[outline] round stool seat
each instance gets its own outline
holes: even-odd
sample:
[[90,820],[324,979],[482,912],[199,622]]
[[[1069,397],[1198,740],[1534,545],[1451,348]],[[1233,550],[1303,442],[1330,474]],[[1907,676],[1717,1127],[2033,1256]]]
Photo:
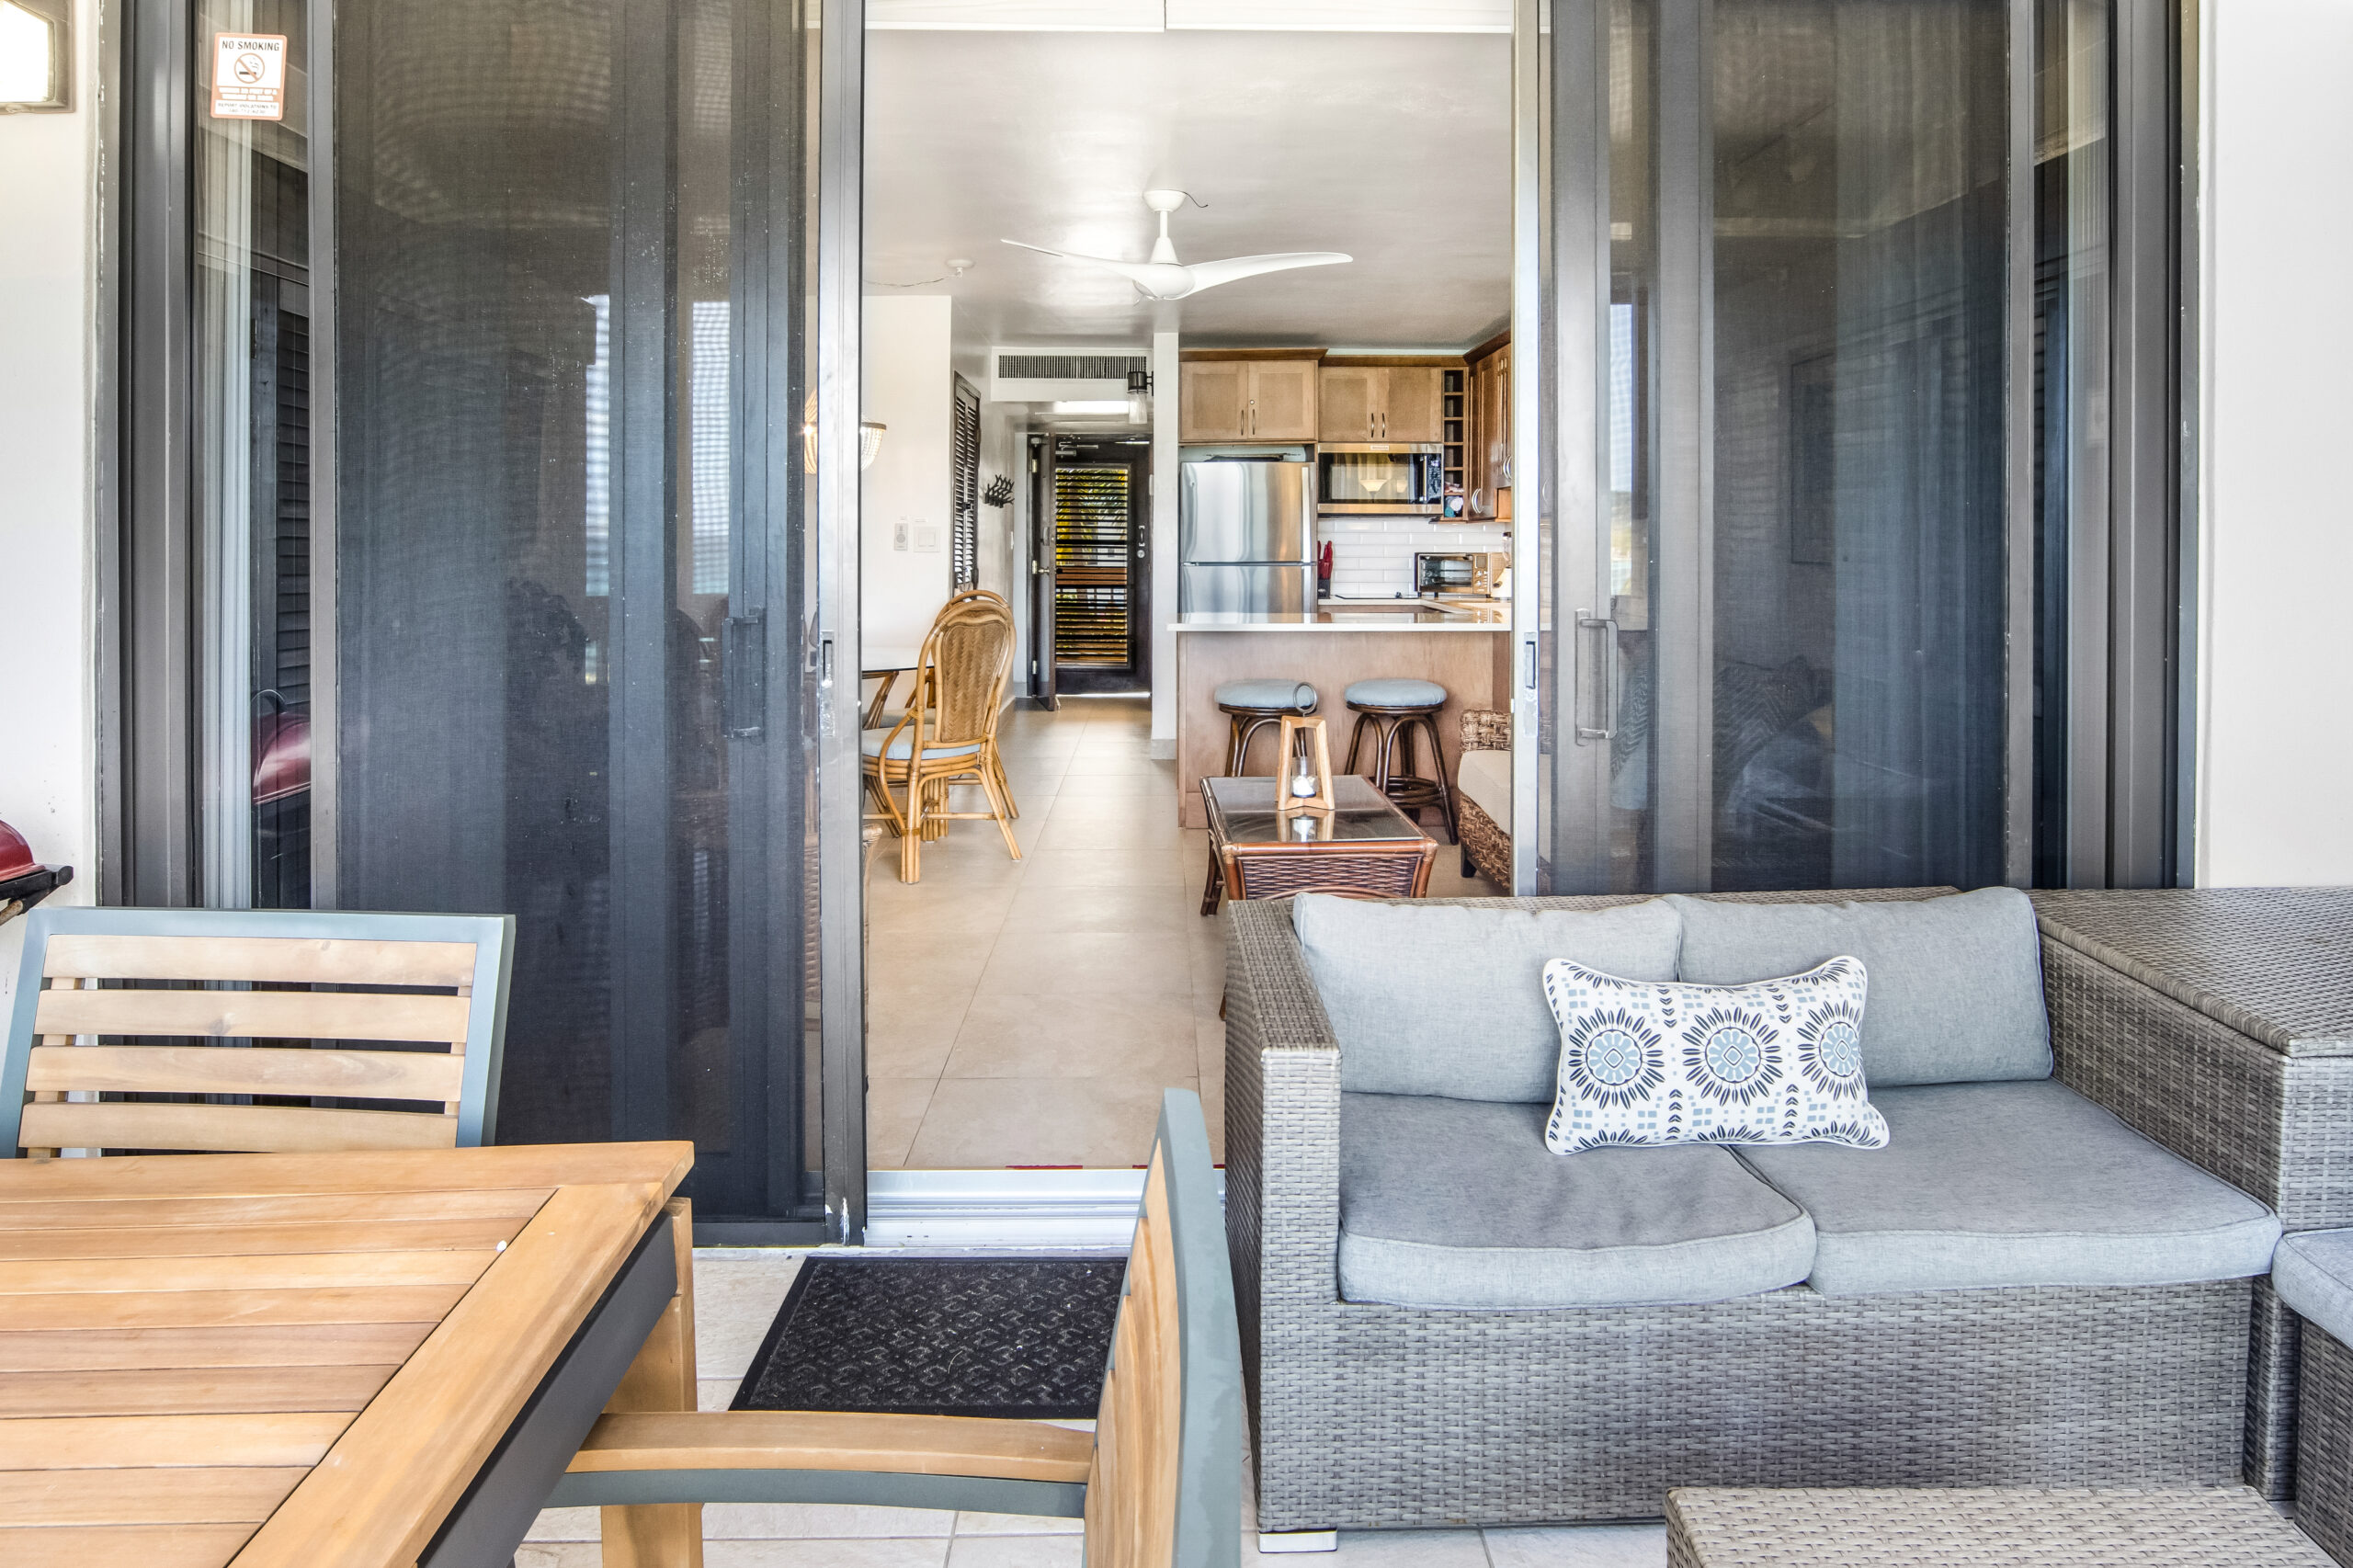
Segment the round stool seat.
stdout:
[[1279,679],[1261,678],[1230,681],[1215,687],[1212,699],[1222,708],[1312,713],[1317,706],[1317,691],[1308,683]]
[[1445,687],[1436,683],[1415,678],[1392,677],[1364,680],[1352,683],[1346,689],[1344,699],[1349,707],[1409,708],[1441,708],[1449,698]]

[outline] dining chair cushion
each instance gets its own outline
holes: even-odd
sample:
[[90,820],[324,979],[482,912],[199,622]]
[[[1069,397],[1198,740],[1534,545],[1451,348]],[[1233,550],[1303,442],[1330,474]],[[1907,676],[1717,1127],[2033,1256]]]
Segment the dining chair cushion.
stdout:
[[1213,700],[1222,707],[1264,710],[1313,713],[1319,699],[1314,687],[1304,682],[1281,679],[1245,679],[1224,683],[1214,688]]
[[[890,729],[868,729],[861,733],[861,755],[868,758],[883,758],[885,741],[889,742],[888,760],[907,761],[912,754],[914,732],[912,728],[900,733],[893,738]],[[976,741],[950,744],[935,743],[925,747],[926,758],[949,758],[974,755],[982,749],[982,743]]]
[[1303,956],[1340,1047],[1342,1087],[1349,1091],[1546,1103],[1552,1101],[1561,1039],[1543,995],[1542,972],[1547,960],[1566,956],[1612,973],[1650,980],[1673,979],[1681,926],[1671,906],[1660,899],[1600,910],[1543,910],[1408,901],[1388,903],[1301,892],[1293,902],[1292,917]]
[[1447,688],[1437,683],[1415,678],[1391,677],[1358,681],[1347,686],[1345,692],[1345,701],[1352,706],[1360,704],[1386,708],[1440,708],[1448,699]]

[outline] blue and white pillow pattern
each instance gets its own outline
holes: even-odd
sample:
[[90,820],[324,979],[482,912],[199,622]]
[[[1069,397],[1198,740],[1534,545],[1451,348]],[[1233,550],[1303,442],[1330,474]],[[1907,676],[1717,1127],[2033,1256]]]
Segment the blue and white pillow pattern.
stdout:
[[1545,1140],[1554,1153],[1572,1153],[1597,1146],[1714,1142],[1756,1144],[1824,1142],[1865,1148],[1884,1147],[1889,1132],[1881,1114],[1869,1103],[1859,1049],[1868,977],[1860,960],[1842,955],[1800,975],[1728,986],[1627,980],[1560,959],[1546,962],[1542,983],[1562,1038],[1555,1102]]

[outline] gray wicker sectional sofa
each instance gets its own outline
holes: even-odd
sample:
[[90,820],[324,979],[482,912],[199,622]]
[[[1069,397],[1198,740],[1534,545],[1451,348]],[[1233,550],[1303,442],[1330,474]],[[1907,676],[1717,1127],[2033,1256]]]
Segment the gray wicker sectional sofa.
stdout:
[[[1405,903],[1239,903],[1228,909],[1227,1192],[1264,1532],[1657,1517],[1668,1487],[2211,1483],[2236,1479],[2244,1455],[2286,1440],[2248,1433],[2252,1278],[2267,1272],[2279,1222],[2262,1202],[2186,1160],[2110,1113],[2098,1088],[2144,1040],[2117,1037],[2044,974],[2056,942],[2017,894],[1982,893],[1898,911],[1928,890],[1653,901],[1620,951],[1564,952],[1552,917],[1644,903],[1609,897]],[[1674,1147],[1551,1155],[1541,1141],[1554,1041],[1529,958],[1572,956],[1612,971],[1725,983],[1807,968],[1824,941],[1862,957],[1872,973],[1864,1062],[1893,1137],[1887,1149]],[[1681,934],[1660,949],[1661,915]]]

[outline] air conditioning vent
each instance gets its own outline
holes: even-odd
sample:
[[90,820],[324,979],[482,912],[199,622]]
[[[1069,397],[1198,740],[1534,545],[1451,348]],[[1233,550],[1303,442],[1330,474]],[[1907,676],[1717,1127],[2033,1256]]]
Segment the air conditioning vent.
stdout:
[[1006,353],[997,356],[996,377],[1002,380],[1076,381],[1124,381],[1131,372],[1149,369],[1149,357],[1142,355],[1051,355]]
[[1112,346],[1071,347],[992,345],[990,361],[995,370],[987,394],[992,401],[1038,403],[1122,400],[1127,396],[1126,382],[1131,372],[1150,370],[1149,354]]

